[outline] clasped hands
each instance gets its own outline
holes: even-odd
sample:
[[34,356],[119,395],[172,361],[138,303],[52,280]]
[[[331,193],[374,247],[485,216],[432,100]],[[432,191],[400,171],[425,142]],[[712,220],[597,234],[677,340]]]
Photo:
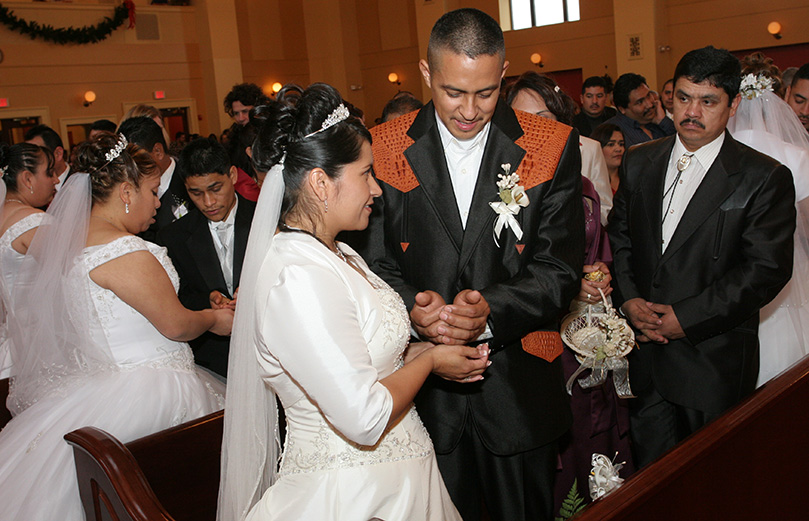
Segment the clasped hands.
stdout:
[[622,310],[632,323],[641,333],[636,340],[643,342],[653,342],[666,345],[670,340],[675,340],[686,336],[671,305],[660,304],[649,302],[642,298],[633,298],[623,304]]
[[465,290],[459,293],[451,304],[447,304],[437,292],[428,290],[417,294],[410,314],[413,327],[421,338],[430,342],[414,344],[408,349],[408,358],[415,356],[432,347],[439,347],[446,354],[435,373],[446,379],[461,382],[479,381],[483,378],[482,373],[492,363],[488,359],[490,351],[486,343],[473,348],[465,345],[481,336],[485,331],[490,309],[485,299],[479,291]]
[[211,291],[209,295],[209,300],[210,308],[215,310],[220,309],[230,309],[235,311],[236,304],[238,293],[238,287],[234,292],[233,299],[230,299],[220,292],[216,290]]

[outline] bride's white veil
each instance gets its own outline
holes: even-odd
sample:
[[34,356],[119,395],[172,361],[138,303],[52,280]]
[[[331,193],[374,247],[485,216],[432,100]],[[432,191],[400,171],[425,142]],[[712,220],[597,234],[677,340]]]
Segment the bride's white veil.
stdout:
[[17,276],[13,291],[12,305],[7,312],[14,317],[8,321],[14,371],[8,403],[10,410],[16,415],[43,397],[55,392],[67,392],[73,384],[96,372],[109,369],[114,363],[107,342],[91,334],[90,327],[94,311],[89,293],[89,276],[82,268],[82,252],[86,243],[91,205],[91,188],[89,175],[77,173],[69,177],[50,205],[45,218],[39,227]]
[[283,160],[271,168],[262,186],[252,224],[239,285],[239,292],[230,345],[222,454],[221,474],[217,520],[222,521],[242,521],[264,491],[275,481],[279,450],[277,408],[275,394],[263,381],[260,375],[256,348],[259,317],[256,313],[256,290],[259,273],[269,251],[277,228],[284,193]]
[[[779,161],[791,170],[796,192],[796,208],[797,212],[792,277],[788,284],[771,303],[764,307],[761,312],[762,323],[778,310],[785,310],[784,319],[774,325],[785,338],[797,338],[795,345],[781,345],[779,349],[763,353],[759,384],[775,374],[764,374],[787,366],[807,353],[809,346],[809,136],[788,104],[766,87],[741,99],[735,115],[729,120],[727,128],[735,139]],[[794,328],[794,334],[782,330],[787,327]],[[750,84],[757,80],[749,77],[745,81]],[[768,335],[767,329],[762,326],[762,333]]]

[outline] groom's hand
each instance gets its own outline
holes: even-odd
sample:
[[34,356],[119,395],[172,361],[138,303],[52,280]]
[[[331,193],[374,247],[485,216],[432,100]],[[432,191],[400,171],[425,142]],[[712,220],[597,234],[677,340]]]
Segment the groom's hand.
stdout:
[[479,291],[466,289],[459,293],[455,298],[452,304],[443,307],[439,316],[442,323],[437,326],[437,331],[441,335],[440,342],[446,344],[465,344],[475,340],[485,331],[490,309],[488,303]]
[[445,323],[439,318],[439,314],[446,305],[444,300],[437,292],[428,290],[423,292],[418,293],[415,297],[415,303],[410,313],[411,322],[415,330],[422,340],[428,340],[435,343],[447,343],[440,340],[442,336],[438,331],[438,327]]

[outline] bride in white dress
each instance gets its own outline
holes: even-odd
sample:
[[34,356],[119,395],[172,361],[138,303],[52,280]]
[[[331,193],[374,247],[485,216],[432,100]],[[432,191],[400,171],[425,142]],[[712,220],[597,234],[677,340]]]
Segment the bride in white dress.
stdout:
[[[460,520],[440,476],[430,439],[411,402],[430,371],[456,381],[478,381],[488,365],[488,348],[418,344],[408,347],[409,317],[400,296],[371,272],[356,252],[334,238],[340,231],[366,228],[374,198],[382,193],[373,176],[370,134],[356,119],[350,118],[336,90],[318,83],[308,88],[295,108],[270,108],[253,149],[254,162],[264,170],[273,165],[262,188],[247,250],[230,354],[219,520],[235,520]],[[287,431],[284,450],[276,480],[275,400],[272,391],[276,392],[286,412]]]
[[229,335],[233,313],[227,310],[193,312],[183,308],[175,295],[179,280],[164,249],[132,235],[149,227],[159,203],[156,192],[160,176],[147,152],[107,132],[79,149],[77,169],[91,174],[72,174],[55,198],[28,251],[15,283],[13,305],[8,311],[15,372],[8,404],[15,416],[0,433],[0,519],[33,521],[84,520],[72,453],[62,436],[75,429],[92,424],[126,442],[221,409],[224,389],[214,378],[199,377],[187,341],[207,330]]
[[45,215],[43,211],[38,209],[50,203],[56,191],[55,187],[58,182],[58,178],[53,171],[53,157],[49,149],[26,143],[22,143],[11,146],[0,144],[0,228],[0,379],[11,377],[13,370],[11,356],[11,352],[3,310],[10,305],[10,290],[13,286],[17,273],[37,228]]
[[749,56],[745,61],[744,76],[741,87],[742,98],[735,115],[728,122],[728,129],[735,139],[779,161],[790,169],[795,184],[797,214],[794,249],[793,272],[790,281],[768,305],[761,309],[759,330],[760,350],[760,365],[757,388],[766,383],[809,353],[809,136],[787,103],[772,91],[772,81],[766,72],[767,66],[760,69],[748,61]]

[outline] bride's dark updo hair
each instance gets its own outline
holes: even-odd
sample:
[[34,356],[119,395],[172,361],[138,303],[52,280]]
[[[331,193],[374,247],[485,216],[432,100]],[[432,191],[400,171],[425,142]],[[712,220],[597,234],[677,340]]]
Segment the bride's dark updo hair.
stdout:
[[252,149],[253,164],[258,171],[266,172],[284,157],[284,172],[285,192],[281,210],[280,222],[285,222],[285,218],[293,211],[314,216],[313,209],[306,206],[313,204],[303,198],[303,186],[307,173],[316,168],[322,168],[330,178],[335,179],[341,177],[343,167],[358,160],[364,142],[371,142],[370,132],[357,118],[350,117],[324,131],[305,138],[309,134],[320,129],[323,123],[343,101],[338,91],[329,85],[316,82],[308,87],[294,107],[278,104],[256,107],[253,116],[260,128]]
[[18,192],[18,176],[25,171],[34,172],[44,162],[46,162],[48,171],[52,170],[54,165],[54,158],[52,152],[47,148],[28,143],[20,143],[13,145],[8,145],[4,143],[0,143],[0,169],[5,169],[2,178],[9,192]]
[[117,157],[110,161],[106,160],[106,155],[118,145],[119,135],[111,132],[101,132],[91,140],[83,142],[77,149],[76,160],[72,166],[75,171],[88,173],[90,176],[93,204],[106,201],[115,186],[122,182],[127,181],[139,189],[142,177],[159,174],[159,170],[153,159],[146,150],[135,144],[129,143]]

